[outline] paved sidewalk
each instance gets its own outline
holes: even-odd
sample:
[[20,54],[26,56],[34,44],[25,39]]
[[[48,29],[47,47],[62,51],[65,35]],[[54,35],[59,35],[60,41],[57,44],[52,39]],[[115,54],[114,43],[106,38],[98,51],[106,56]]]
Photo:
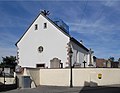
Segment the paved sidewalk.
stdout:
[[31,89],[30,88],[24,89],[18,89],[5,92],[0,92],[3,93],[79,93],[82,88],[78,87],[71,88],[67,87],[63,87],[51,86],[39,86],[39,87]]
[[26,89],[19,89],[3,92],[0,93],[120,93],[120,87],[115,87],[111,86],[107,87],[106,86],[100,87],[77,87],[71,88],[67,87],[63,87],[49,86],[39,86],[39,87],[31,89],[30,88]]

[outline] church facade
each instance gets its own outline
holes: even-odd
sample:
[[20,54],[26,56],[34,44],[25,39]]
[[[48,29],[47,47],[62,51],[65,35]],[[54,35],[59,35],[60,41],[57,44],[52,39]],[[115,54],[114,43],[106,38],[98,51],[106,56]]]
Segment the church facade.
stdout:
[[72,57],[72,65],[76,66],[77,67],[82,67],[87,66],[85,67],[94,66],[93,55],[93,51],[92,53],[91,49],[86,48],[85,46],[70,35],[66,24],[62,21],[55,21],[51,20],[48,16],[44,15],[45,14],[41,12],[29,27],[23,35],[18,41],[16,44],[17,50],[17,54],[19,65],[23,67],[34,67],[53,68],[62,68],[69,67],[70,62],[70,58],[68,54],[68,50],[70,45],[71,47],[73,52]]

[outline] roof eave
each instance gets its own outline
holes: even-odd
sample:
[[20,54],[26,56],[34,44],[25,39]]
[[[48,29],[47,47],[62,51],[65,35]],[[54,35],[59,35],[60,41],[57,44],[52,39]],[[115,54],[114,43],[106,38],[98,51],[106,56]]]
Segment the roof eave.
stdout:
[[50,22],[57,28],[62,32],[69,37],[71,37],[69,34],[62,29],[50,19],[42,13],[39,13],[38,15],[31,24],[24,33],[21,37],[15,44],[16,47],[20,40],[21,40],[28,30],[32,25],[39,16],[42,15],[44,17]]
[[31,24],[26,30],[19,40],[15,43],[15,45],[16,47],[20,40],[21,40],[28,30],[32,25],[35,21],[40,15],[41,14],[43,13],[39,13],[32,23]]
[[83,45],[74,38],[72,37],[70,37],[70,41],[72,41],[76,44],[81,47],[88,52],[89,52],[89,49],[88,49]]

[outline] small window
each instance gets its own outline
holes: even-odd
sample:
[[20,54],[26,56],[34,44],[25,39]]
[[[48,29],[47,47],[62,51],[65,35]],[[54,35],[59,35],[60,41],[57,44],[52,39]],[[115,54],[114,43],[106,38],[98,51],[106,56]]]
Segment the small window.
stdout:
[[38,67],[41,68],[45,68],[45,64],[36,64],[37,69]]
[[38,24],[35,24],[35,30],[38,30]]
[[47,23],[44,23],[44,29],[47,28]]
[[43,51],[43,47],[41,45],[39,48],[38,46],[38,50],[41,54]]

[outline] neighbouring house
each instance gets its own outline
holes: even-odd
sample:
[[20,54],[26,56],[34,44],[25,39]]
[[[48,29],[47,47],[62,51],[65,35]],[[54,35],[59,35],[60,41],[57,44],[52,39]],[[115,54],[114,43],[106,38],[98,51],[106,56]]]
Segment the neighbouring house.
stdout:
[[112,68],[118,68],[119,66],[119,62],[118,61],[114,61],[113,63],[112,61]]
[[119,69],[120,67],[120,62],[119,60],[118,67]]
[[96,60],[96,67],[99,68],[107,67],[111,67],[111,64],[107,63],[107,60],[106,59],[98,58]]
[[95,66],[93,60],[93,52],[92,50],[85,47],[82,43],[78,41],[69,34],[69,28],[63,21],[59,19],[55,20],[51,20],[47,15],[45,15],[42,11],[32,23],[23,35],[18,41],[16,44],[17,48],[17,54],[19,65],[21,65],[23,67],[34,67],[53,68],[62,68],[69,67],[70,62],[70,58],[68,54],[69,47],[71,47],[73,52],[72,59],[72,65],[76,65],[75,64],[79,65],[79,67],[83,67],[84,65],[83,61],[87,62],[85,64],[86,67],[91,67]]
[[108,68],[118,68],[119,66],[119,62],[117,61],[112,62],[108,60],[100,58],[97,58],[96,61],[96,67],[99,68],[105,68],[103,67]]

